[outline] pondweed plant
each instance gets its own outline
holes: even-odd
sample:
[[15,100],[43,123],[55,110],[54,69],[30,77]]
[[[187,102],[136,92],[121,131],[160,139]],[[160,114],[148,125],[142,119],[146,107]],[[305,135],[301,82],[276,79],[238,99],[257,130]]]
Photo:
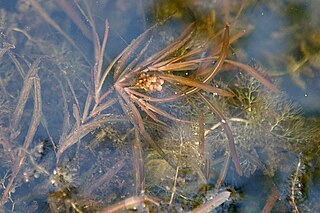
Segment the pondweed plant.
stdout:
[[[169,209],[181,208],[202,212],[216,207],[228,199],[231,193],[220,188],[228,172],[230,159],[238,175],[243,176],[244,162],[252,156],[247,153],[250,148],[242,137],[244,131],[247,137],[258,137],[262,129],[255,130],[256,124],[252,124],[252,131],[247,127],[259,119],[253,120],[251,116],[236,117],[233,112],[236,101],[241,103],[239,113],[253,113],[256,109],[257,101],[264,90],[270,90],[271,96],[279,92],[275,86],[253,67],[233,60],[229,55],[229,46],[244,34],[244,30],[230,35],[244,7],[244,2],[232,18],[231,7],[225,0],[224,11],[227,22],[215,32],[204,33],[202,26],[195,20],[181,24],[172,17],[155,24],[135,39],[112,60],[108,59],[109,22],[105,17],[104,25],[96,25],[97,20],[93,13],[96,3],[84,1],[77,2],[57,1],[59,6],[78,30],[90,41],[92,53],[82,50],[88,46],[80,43],[51,16],[53,6],[44,9],[44,3],[33,0],[26,0],[31,8],[23,8],[35,17],[35,25],[30,32],[16,26],[7,27],[4,31],[7,35],[1,37],[1,57],[7,59],[0,62],[24,82],[20,83],[10,76],[1,81],[2,91],[13,107],[12,111],[6,112],[6,125],[0,129],[9,133],[1,137],[1,142],[8,165],[1,167],[1,173],[3,178],[1,205],[3,211],[9,209],[21,211],[23,203],[40,212],[40,201],[31,204],[31,200],[46,199],[51,212],[71,211],[76,212],[92,211],[114,212],[124,209],[145,208],[161,211],[163,201],[169,205]],[[213,198],[203,203],[200,197],[194,200],[184,194],[206,185],[212,176],[212,165],[217,165],[219,161],[211,162],[213,153],[224,154],[220,161],[224,162],[221,173],[215,173],[216,181]],[[228,69],[240,69],[257,80],[238,79],[238,83],[231,87],[225,82],[217,80],[217,75]],[[279,138],[290,136],[288,131],[281,132],[282,120],[277,117],[269,128],[270,135]],[[169,41],[163,39],[162,34],[168,25],[177,26],[183,32]],[[59,38],[36,34],[38,29],[44,25],[64,39],[60,44]],[[246,84],[259,86],[258,92],[249,90],[253,94],[243,96],[243,88]],[[265,162],[250,160],[252,165],[263,167]],[[37,191],[31,195],[25,195],[28,187]],[[260,107],[270,107],[268,102],[261,101]],[[11,92],[12,85],[19,88],[18,92]],[[157,194],[154,189],[153,182],[158,183]],[[12,98],[14,93],[19,94],[19,98]],[[267,122],[276,116],[270,115]],[[223,127],[217,132],[217,126]],[[37,183],[33,178],[39,178]]]

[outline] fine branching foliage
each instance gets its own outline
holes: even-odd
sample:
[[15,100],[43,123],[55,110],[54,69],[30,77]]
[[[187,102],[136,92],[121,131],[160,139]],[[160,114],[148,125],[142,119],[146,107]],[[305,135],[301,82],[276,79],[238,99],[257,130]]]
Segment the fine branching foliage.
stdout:
[[[113,18],[97,17],[94,12],[112,4],[107,1],[101,4],[88,1],[75,1],[57,0],[57,5],[38,0],[19,0],[16,9],[24,15],[30,14],[26,21],[32,16],[34,20],[30,30],[14,25],[10,20],[3,23],[0,41],[0,68],[8,70],[0,73],[0,122],[1,198],[0,211],[11,210],[23,211],[25,205],[32,210],[40,212],[47,208],[53,212],[115,212],[126,209],[135,209],[145,211],[190,211],[201,212],[210,211],[226,201],[232,193],[224,188],[224,181],[230,170],[238,176],[250,176],[258,169],[263,171],[267,177],[272,177],[278,165],[286,155],[282,152],[294,150],[292,143],[304,143],[306,134],[304,124],[297,107],[284,101],[284,97],[263,71],[236,60],[232,55],[230,46],[247,33],[249,29],[238,30],[237,23],[246,5],[246,1],[237,4],[226,1],[222,4],[224,20],[213,28],[214,21],[213,14],[200,15],[197,11],[175,11],[167,14],[160,14],[159,9],[166,6],[155,4],[156,13],[160,18],[123,48],[112,51],[111,47],[118,48],[114,45]],[[137,6],[126,7],[117,1],[114,7],[129,11]],[[273,198],[280,195],[271,181]],[[62,21],[55,17],[58,10],[67,19]],[[182,21],[178,17],[187,12],[190,18]],[[17,13],[7,15],[13,20],[19,20]],[[38,31],[48,28],[51,32],[43,35]],[[275,201],[270,200],[264,208],[271,208]],[[210,2],[213,11],[219,5]],[[84,43],[76,35],[81,34]],[[118,34],[119,44],[123,38]],[[129,28],[130,23],[121,23]],[[205,4],[198,1],[201,8]]]

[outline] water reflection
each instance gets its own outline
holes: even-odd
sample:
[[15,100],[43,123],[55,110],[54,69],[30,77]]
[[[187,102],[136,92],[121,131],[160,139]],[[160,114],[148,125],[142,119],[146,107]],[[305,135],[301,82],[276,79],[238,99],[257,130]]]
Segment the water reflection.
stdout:
[[283,1],[276,4],[265,2],[261,2],[255,5],[253,12],[249,17],[255,24],[256,29],[249,36],[248,52],[252,58],[256,59],[266,67],[273,76],[280,76],[279,81],[283,87],[293,99],[297,101],[302,105],[305,112],[311,114],[319,115],[319,94],[315,91],[319,91],[319,77],[318,73],[319,67],[318,58],[320,47],[318,38],[320,23],[314,16],[319,13],[316,9],[317,1],[299,1],[289,2]]

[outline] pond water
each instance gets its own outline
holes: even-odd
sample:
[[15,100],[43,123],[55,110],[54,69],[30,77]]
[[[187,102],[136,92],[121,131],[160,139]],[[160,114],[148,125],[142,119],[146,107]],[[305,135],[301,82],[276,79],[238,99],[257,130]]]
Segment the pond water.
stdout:
[[315,0],[273,1],[219,1],[207,0],[185,1],[109,0],[87,1],[1,0],[0,8],[0,212],[249,212],[315,212],[320,208],[317,199],[320,195],[320,164],[318,156],[320,144],[320,38],[319,2]]

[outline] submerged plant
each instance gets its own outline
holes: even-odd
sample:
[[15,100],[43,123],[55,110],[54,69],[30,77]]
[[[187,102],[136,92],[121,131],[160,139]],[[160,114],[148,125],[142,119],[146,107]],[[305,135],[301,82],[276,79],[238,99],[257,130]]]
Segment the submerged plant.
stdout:
[[[245,33],[242,31],[230,36],[230,30],[243,9],[243,3],[233,19],[216,32],[204,32],[201,23],[193,22],[180,24],[183,31],[179,37],[164,42],[159,32],[164,31],[166,26],[175,21],[169,18],[152,26],[135,39],[110,62],[106,62],[108,49],[109,23],[106,18],[104,26],[96,25],[91,9],[93,3],[85,2],[74,2],[70,4],[63,0],[58,1],[60,6],[88,40],[92,42],[94,56],[88,57],[78,44],[55,22],[36,0],[28,0],[35,11],[50,25],[66,40],[66,45],[59,46],[73,48],[87,63],[76,68],[88,70],[84,76],[90,78],[90,82],[77,85],[72,75],[66,71],[71,68],[60,62],[64,60],[59,54],[68,55],[68,51],[49,51],[42,42],[38,42],[26,32],[16,29],[21,33],[42,52],[43,56],[24,61],[7,46],[3,48],[3,56],[8,57],[20,73],[23,82],[14,112],[9,119],[10,142],[15,146],[10,153],[17,153],[17,157],[10,166],[10,178],[6,181],[2,196],[1,203],[4,208],[14,189],[19,186],[19,174],[30,162],[35,169],[47,178],[41,183],[48,188],[53,184],[55,188],[49,195],[50,210],[57,212],[64,210],[82,211],[88,205],[81,205],[80,199],[91,197],[96,201],[91,210],[111,203],[115,205],[103,210],[112,212],[125,208],[135,208],[146,201],[151,207],[161,208],[152,187],[151,181],[164,181],[157,185],[165,189],[170,197],[161,197],[172,206],[179,196],[183,197],[181,190],[184,177],[197,175],[201,183],[189,187],[201,188],[211,177],[210,163],[212,152],[224,153],[224,166],[220,173],[214,191],[218,192],[226,175],[231,158],[238,175],[243,175],[243,164],[247,147],[240,136],[242,130],[253,135],[254,127],[238,126],[232,122],[232,103],[227,100],[238,101],[246,105],[244,112],[248,114],[241,119],[251,122],[250,113],[255,113],[258,96],[251,90],[249,95],[242,96],[243,86],[256,84],[277,94],[278,89],[258,71],[251,66],[229,59],[229,46]],[[53,130],[49,128],[48,117],[43,99],[44,86],[55,85],[54,89],[62,92],[58,111],[63,115],[61,131],[52,135]],[[43,126],[48,137],[53,159],[42,162],[32,154],[36,134]],[[253,83],[240,79],[238,85],[232,89],[225,82],[218,83],[216,76],[229,67],[242,70],[257,80]],[[184,207],[189,211],[199,205],[198,211],[207,210],[223,202],[231,195],[225,191],[217,195],[213,201],[201,206],[201,202],[192,202]],[[94,193],[103,185],[105,190],[110,186],[121,188],[129,198],[121,200],[119,194],[114,193],[116,198],[99,196],[94,197]],[[300,124],[293,122],[284,127],[281,119],[275,121],[270,128],[270,134],[277,134],[277,137],[290,137],[290,132],[284,130]],[[115,177],[122,169],[132,167],[134,183],[128,180],[122,182]],[[159,177],[168,173],[174,186],[166,189],[167,180],[157,179],[150,171],[159,173]],[[51,77],[41,76],[48,64],[57,66],[61,73],[47,71]],[[20,124],[25,116],[30,119],[27,130],[20,131]],[[76,162],[69,173],[61,168],[67,161]],[[96,144],[103,144],[107,137],[114,142],[107,144],[108,150],[96,148]],[[164,141],[160,141],[156,136],[163,134],[172,128],[178,132],[168,133]],[[222,126],[223,134],[208,127],[208,123]],[[129,142],[131,151],[122,151],[119,147],[127,146],[124,141]],[[32,117],[26,104],[33,99]],[[226,15],[230,21],[230,5],[226,4]],[[123,184],[136,185],[133,193]],[[91,143],[84,143],[91,137],[98,137]],[[88,168],[91,157],[97,163]],[[82,22],[82,18],[88,19],[89,27]],[[25,137],[23,144],[13,142]],[[122,175],[129,180],[130,175],[127,171]],[[78,192],[75,187],[81,183],[83,187]],[[102,39],[99,33],[103,27],[104,33]],[[55,82],[42,85],[48,79]],[[283,128],[284,133],[277,131],[279,127]],[[214,141],[207,147],[207,140]],[[241,159],[237,156],[240,149]],[[107,159],[112,155],[116,159]],[[109,191],[101,192],[104,196]],[[84,177],[76,179],[76,175]],[[76,59],[76,54],[70,54]]]

